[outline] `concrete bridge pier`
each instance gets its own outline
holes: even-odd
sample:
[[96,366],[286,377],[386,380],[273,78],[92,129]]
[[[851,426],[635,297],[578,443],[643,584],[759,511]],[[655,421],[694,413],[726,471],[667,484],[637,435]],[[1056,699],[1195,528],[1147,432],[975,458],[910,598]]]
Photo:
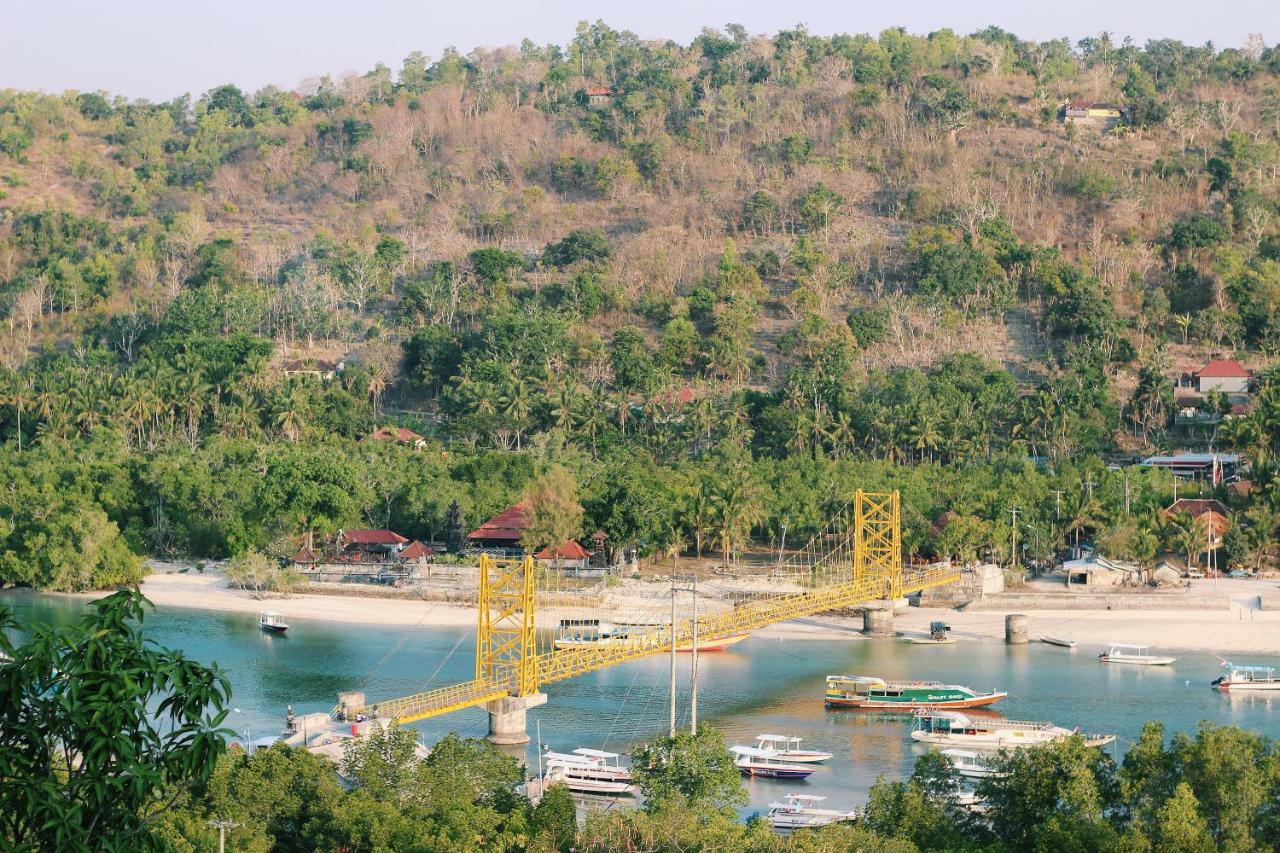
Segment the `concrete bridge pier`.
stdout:
[[894,620],[894,610],[891,604],[886,607],[878,607],[866,606],[863,611],[863,634],[869,637],[895,637]]
[[548,698],[545,693],[536,693],[523,697],[505,697],[487,702],[485,707],[489,715],[489,732],[488,739],[493,743],[500,745],[522,744],[529,742],[530,738],[527,732],[526,715],[528,709],[546,704]]
[[1024,614],[1007,614],[1005,622],[1005,639],[1007,644],[1028,644],[1028,617]]

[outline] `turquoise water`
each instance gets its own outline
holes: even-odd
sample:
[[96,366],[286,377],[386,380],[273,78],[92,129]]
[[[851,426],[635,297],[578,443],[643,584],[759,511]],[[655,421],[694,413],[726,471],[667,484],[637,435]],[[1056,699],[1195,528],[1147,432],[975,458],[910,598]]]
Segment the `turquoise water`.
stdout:
[[[909,716],[823,709],[823,677],[835,673],[873,674],[888,678],[931,678],[1010,693],[997,707],[1007,718],[1049,720],[1064,726],[1119,735],[1117,758],[1147,719],[1162,719],[1169,731],[1190,731],[1202,720],[1236,725],[1280,737],[1280,697],[1223,696],[1207,686],[1221,671],[1216,656],[1188,651],[1171,667],[1145,669],[1100,665],[1097,646],[1069,650],[1038,644],[1010,647],[996,641],[965,641],[949,646],[920,646],[890,640],[753,638],[726,652],[700,655],[699,721],[721,728],[730,742],[748,743],[761,732],[802,736],[804,748],[827,750],[836,756],[804,782],[748,781],[753,811],[793,789],[829,796],[831,808],[861,804],[878,776],[906,776],[920,749],[909,738]],[[218,663],[228,673],[234,688],[233,704],[245,713],[254,738],[279,733],[287,703],[300,713],[332,709],[339,690],[364,688],[371,701],[474,677],[474,629],[335,624],[294,619],[286,637],[260,633],[254,615],[164,608],[147,617],[147,634],[161,645],[182,649],[195,660]],[[668,658],[658,657],[629,663],[548,686],[549,704],[529,713],[530,735],[540,724],[542,740],[558,751],[587,746],[621,752],[668,729]],[[20,622],[71,620],[84,607],[82,601],[3,591],[0,604],[11,607]],[[450,730],[475,737],[487,733],[487,715],[475,709],[416,724],[428,743]],[[679,657],[681,691],[687,691],[689,655]],[[1248,661],[1280,665],[1280,656],[1249,655]],[[681,695],[680,721],[688,723],[688,696]],[[242,729],[246,720],[233,715],[231,724]],[[535,760],[531,745],[525,756],[532,767]]]

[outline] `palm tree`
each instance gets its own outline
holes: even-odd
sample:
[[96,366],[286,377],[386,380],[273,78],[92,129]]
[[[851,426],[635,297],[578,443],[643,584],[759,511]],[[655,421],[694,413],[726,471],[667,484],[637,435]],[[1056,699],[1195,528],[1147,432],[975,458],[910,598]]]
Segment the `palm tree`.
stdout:
[[305,426],[301,403],[295,389],[290,389],[275,415],[275,425],[289,441],[296,442],[300,436]]
[[10,375],[9,380],[0,391],[3,395],[2,402],[12,407],[15,411],[17,423],[17,443],[19,452],[23,449],[23,428],[22,419],[24,411],[35,403],[34,387],[30,378],[23,374],[15,372]]
[[367,390],[371,398],[373,405],[375,416],[379,416],[381,399],[387,387],[387,381],[380,368],[374,370],[369,377],[367,385]]
[[715,511],[716,531],[720,544],[725,566],[729,565],[730,557],[748,540],[751,529],[766,516],[760,502],[761,493],[750,477],[750,470],[744,465],[735,465],[719,480],[713,496]]
[[1166,516],[1161,531],[1161,537],[1170,548],[1184,554],[1186,568],[1191,568],[1195,557],[1201,552],[1204,541],[1202,530],[1189,513],[1183,511],[1171,516]]

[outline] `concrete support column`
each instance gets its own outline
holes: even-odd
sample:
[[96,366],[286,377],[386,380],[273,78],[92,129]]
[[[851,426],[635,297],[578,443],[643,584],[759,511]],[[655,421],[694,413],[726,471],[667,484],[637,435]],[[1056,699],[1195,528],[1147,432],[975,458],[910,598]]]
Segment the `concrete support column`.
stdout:
[[1005,622],[1005,639],[1007,644],[1026,644],[1028,640],[1028,617],[1023,614],[1007,614]]
[[885,609],[871,608],[863,609],[864,635],[871,637],[890,637],[895,636],[894,623],[894,610],[890,607]]
[[527,732],[526,715],[528,709],[546,704],[548,696],[544,693],[537,693],[522,697],[505,697],[486,703],[485,707],[489,714],[489,732],[488,739],[493,743],[501,745],[523,744],[528,742],[530,738]]

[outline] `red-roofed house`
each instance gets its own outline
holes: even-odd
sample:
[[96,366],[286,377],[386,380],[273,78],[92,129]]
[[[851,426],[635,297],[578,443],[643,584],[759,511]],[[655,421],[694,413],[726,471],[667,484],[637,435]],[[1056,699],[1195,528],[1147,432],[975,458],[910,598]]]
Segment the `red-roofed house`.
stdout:
[[377,427],[370,436],[370,440],[382,442],[393,442],[412,447],[416,450],[421,450],[426,444],[425,438],[413,431],[403,427]]
[[603,108],[609,105],[614,94],[612,88],[597,86],[587,88],[586,93],[587,103],[590,108]]
[[1199,393],[1203,394],[1214,391],[1226,394],[1237,393],[1248,393],[1252,373],[1236,360],[1214,359],[1196,373]]
[[547,547],[535,554],[535,558],[541,561],[554,562],[558,567],[574,569],[582,569],[587,568],[591,555],[584,547],[574,540],[570,539],[553,548]]
[[292,558],[292,562],[297,565],[307,569],[313,569],[320,562],[318,558],[311,548],[303,546],[297,554]]
[[523,535],[528,526],[528,506],[524,501],[520,501],[486,521],[466,537],[472,547],[491,548],[518,549]]

